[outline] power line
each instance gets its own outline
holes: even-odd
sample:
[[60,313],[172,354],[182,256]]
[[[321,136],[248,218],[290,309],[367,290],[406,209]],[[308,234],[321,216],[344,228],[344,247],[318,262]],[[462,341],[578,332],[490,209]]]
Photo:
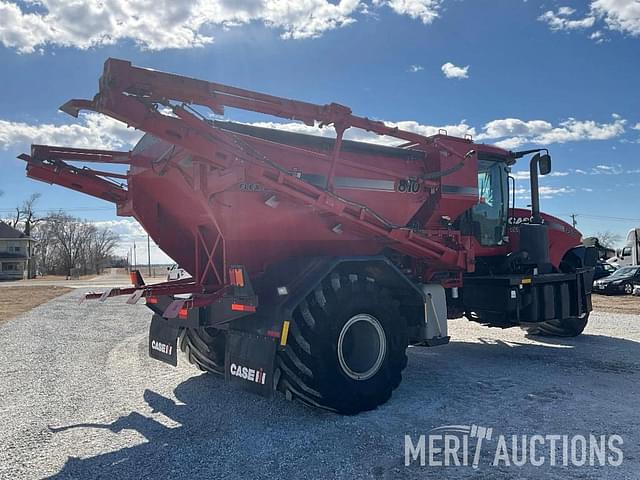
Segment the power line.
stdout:
[[[38,211],[43,212],[47,212],[70,211],[112,211],[115,209],[112,207],[97,207],[93,208],[89,207],[83,207],[67,208],[62,207],[58,208],[38,209]],[[0,208],[0,212],[15,212],[16,208]]]
[[578,216],[586,218],[600,219],[616,221],[623,221],[640,222],[640,218],[618,217],[608,216],[604,215],[600,215],[577,213],[555,213],[555,215],[559,215],[571,217]]

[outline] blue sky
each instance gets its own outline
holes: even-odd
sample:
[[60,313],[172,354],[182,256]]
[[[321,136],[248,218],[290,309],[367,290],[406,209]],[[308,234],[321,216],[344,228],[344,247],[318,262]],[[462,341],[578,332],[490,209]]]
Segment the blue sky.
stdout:
[[[622,235],[640,223],[640,88],[640,2],[636,0],[551,1],[527,0],[279,0],[211,0],[204,2],[158,2],[155,11],[148,11],[141,1],[105,0],[100,5],[80,7],[60,0],[43,0],[39,3],[0,1],[0,191],[0,217],[33,192],[41,192],[40,209],[66,209],[78,216],[105,222],[125,234],[140,233],[133,227],[116,222],[114,209],[104,202],[26,179],[23,163],[13,158],[33,142],[129,149],[137,135],[108,120],[92,116],[76,120],[56,110],[69,98],[89,98],[95,93],[104,60],[109,56],[132,60],[134,64],[319,103],[339,102],[350,106],[354,112],[425,133],[444,126],[452,134],[472,133],[476,139],[512,148],[549,147],[553,156],[555,175],[544,179],[542,209],[565,219],[577,212],[578,228],[587,234],[608,229]],[[248,122],[278,120],[230,110],[226,118]],[[518,173],[519,204],[526,204],[527,178]],[[527,170],[523,162],[514,171]]]

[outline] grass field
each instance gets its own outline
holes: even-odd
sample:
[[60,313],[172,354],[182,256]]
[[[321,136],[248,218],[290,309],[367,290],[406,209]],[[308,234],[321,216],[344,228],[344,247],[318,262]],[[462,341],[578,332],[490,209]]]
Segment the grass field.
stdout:
[[21,314],[29,311],[33,308],[52,299],[73,290],[71,288],[52,286],[12,286],[6,287],[0,289],[0,324],[1,324]]
[[592,301],[593,309],[597,311],[616,313],[633,314],[640,315],[640,296],[628,295],[614,295],[610,296],[597,294],[592,294]]

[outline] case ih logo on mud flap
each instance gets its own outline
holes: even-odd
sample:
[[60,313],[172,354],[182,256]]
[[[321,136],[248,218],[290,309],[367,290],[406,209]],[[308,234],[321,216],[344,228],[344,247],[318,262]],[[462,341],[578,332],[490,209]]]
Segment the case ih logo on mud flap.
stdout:
[[271,395],[272,389],[274,363],[276,351],[276,343],[270,338],[233,331],[228,331],[227,336],[225,366],[225,376],[228,381],[234,382],[248,390],[266,396]]
[[257,370],[232,363],[230,366],[229,371],[232,376],[238,377],[251,382],[255,382],[263,385],[266,383],[266,379],[267,375],[262,368]]
[[154,314],[150,327],[149,336],[149,355],[153,358],[177,367],[177,353],[176,349],[177,343],[178,329],[168,326],[167,321]]

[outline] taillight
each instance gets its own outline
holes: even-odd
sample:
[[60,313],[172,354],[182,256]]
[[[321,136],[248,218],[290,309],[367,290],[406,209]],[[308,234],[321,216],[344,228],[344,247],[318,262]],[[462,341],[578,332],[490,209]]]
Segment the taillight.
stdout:
[[256,307],[251,305],[247,305],[235,303],[231,304],[231,310],[236,311],[250,312],[254,312],[256,311]]

